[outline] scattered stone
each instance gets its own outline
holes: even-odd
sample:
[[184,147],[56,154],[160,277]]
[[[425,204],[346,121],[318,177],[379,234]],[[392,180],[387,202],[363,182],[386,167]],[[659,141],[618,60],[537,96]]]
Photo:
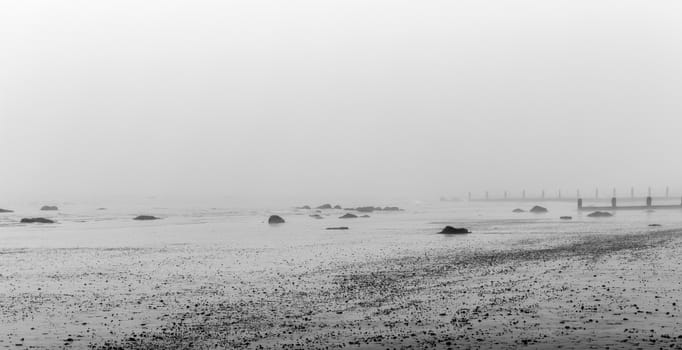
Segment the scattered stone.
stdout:
[[663,225],[659,224],[650,224],[647,226],[652,227],[660,227]]
[[534,206],[530,211],[530,212],[535,213],[547,213],[548,211],[547,209],[541,206]]
[[462,234],[471,233],[468,229],[464,228],[456,228],[451,226],[447,226],[440,232],[438,233],[443,234]]
[[315,209],[332,209],[332,208],[331,204],[324,204],[319,206]]
[[159,218],[154,216],[148,215],[140,215],[136,217],[132,220],[157,220],[161,218]]
[[589,217],[611,217],[614,215],[608,212],[596,211],[587,215]]
[[350,228],[343,226],[339,227],[327,227],[326,230],[347,230]]
[[339,205],[336,205],[332,208],[335,209],[341,209],[343,208]]
[[370,218],[370,215],[363,215],[359,217],[366,218]]
[[14,211],[5,209],[0,208],[0,213],[11,213]]
[[358,216],[354,214],[351,213],[347,213],[342,216],[338,218],[342,219],[357,218]]
[[43,211],[55,211],[59,209],[57,208],[59,207],[55,206],[43,205],[40,210]]
[[270,224],[278,224],[285,223],[285,220],[281,217],[277,215],[273,215],[269,217],[268,222]]
[[312,218],[319,219],[323,219],[323,217],[321,215],[317,214],[311,214],[313,215],[308,215]]
[[388,206],[383,208],[383,211],[399,211],[403,210],[398,207],[394,207],[396,206],[390,207]]
[[21,223],[43,223],[48,224],[55,223],[55,221],[48,219],[40,217],[38,218],[23,218],[21,219]]
[[525,212],[525,210],[518,208],[515,209],[511,212],[516,213],[521,213]]
[[303,205],[305,206],[298,207],[297,209],[302,209],[307,210],[311,209],[311,207],[307,205]]
[[572,216],[561,216],[560,219],[563,220],[572,220]]

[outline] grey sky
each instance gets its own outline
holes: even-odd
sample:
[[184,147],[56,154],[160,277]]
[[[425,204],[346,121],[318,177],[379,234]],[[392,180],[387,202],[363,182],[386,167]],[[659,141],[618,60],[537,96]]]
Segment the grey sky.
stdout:
[[682,2],[671,1],[118,1],[7,1],[0,3],[0,196],[45,196],[129,194],[227,194],[318,195],[435,196],[479,191],[576,189],[670,185],[682,193],[682,165],[678,155],[682,145]]

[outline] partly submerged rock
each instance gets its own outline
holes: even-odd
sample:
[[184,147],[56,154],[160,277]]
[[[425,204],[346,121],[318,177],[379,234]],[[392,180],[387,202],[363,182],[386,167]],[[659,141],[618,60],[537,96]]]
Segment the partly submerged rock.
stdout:
[[596,211],[587,215],[589,217],[611,217],[614,215],[608,212]]
[[451,226],[447,226],[440,232],[438,233],[443,234],[464,234],[471,233],[468,229],[464,228],[456,228]]
[[270,224],[278,224],[285,223],[285,220],[281,217],[277,215],[273,215],[269,217],[268,222]]
[[59,207],[55,206],[43,205],[40,210],[43,211],[55,211],[59,209],[57,208]]
[[525,212],[525,210],[518,208],[515,209],[511,212],[516,213],[521,213]]
[[313,215],[308,215],[312,218],[319,219],[323,219],[323,217],[321,215],[317,214],[311,214]]
[[375,209],[375,207],[370,206],[366,206],[364,207],[357,207],[355,210],[359,212],[368,213],[373,212]]
[[307,205],[303,205],[305,206],[298,207],[297,209],[303,209],[307,210],[311,209],[311,207]]
[[370,218],[370,215],[362,215],[359,217],[366,218]]
[[336,205],[332,208],[335,209],[341,209],[343,208],[339,205]]
[[10,213],[14,212],[12,210],[4,209],[0,208],[0,213]]
[[347,213],[342,216],[338,218],[342,219],[357,218],[358,216],[354,214],[351,213]]
[[548,211],[547,209],[541,206],[535,206],[529,210],[531,211],[529,212],[536,213],[547,213]]
[[399,211],[402,210],[398,207],[392,206],[388,206],[383,208],[383,211]]
[[157,220],[161,218],[159,218],[154,216],[148,215],[140,215],[136,217],[132,220]]
[[660,227],[663,225],[659,224],[650,224],[647,226],[652,227]]
[[319,206],[315,209],[332,209],[332,208],[331,204],[324,204]]
[[350,228],[343,226],[341,227],[327,227],[326,230],[347,230]]
[[563,220],[572,220],[572,216],[561,216],[560,219]]
[[44,223],[48,224],[55,223],[55,221],[48,219],[40,217],[38,218],[25,218],[21,219],[21,223]]

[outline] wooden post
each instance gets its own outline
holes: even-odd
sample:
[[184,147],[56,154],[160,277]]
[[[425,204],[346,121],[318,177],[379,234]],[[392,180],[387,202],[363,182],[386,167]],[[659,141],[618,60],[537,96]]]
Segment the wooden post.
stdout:
[[526,197],[526,192],[525,188],[522,192],[522,198],[525,199]]
[[485,199],[488,200],[489,198],[489,193],[487,190],[485,193]]
[[508,196],[507,193],[507,191],[504,191],[504,199],[506,200]]
[[647,207],[651,207],[652,205],[652,197],[650,196],[649,195],[646,199],[646,205]]
[[611,202],[612,209],[613,207],[615,210],[616,206],[616,197],[614,197],[616,196],[612,197]]
[[630,191],[631,199],[634,199],[634,187],[631,187]]
[[577,202],[578,208],[578,209],[582,209],[583,205],[583,201],[582,198],[578,198]]
[[595,190],[595,199],[599,199],[599,190],[597,187]]
[[667,186],[666,189],[666,199],[670,198],[669,197],[669,186]]
[[544,201],[545,197],[545,190],[543,189],[541,193],[541,197]]

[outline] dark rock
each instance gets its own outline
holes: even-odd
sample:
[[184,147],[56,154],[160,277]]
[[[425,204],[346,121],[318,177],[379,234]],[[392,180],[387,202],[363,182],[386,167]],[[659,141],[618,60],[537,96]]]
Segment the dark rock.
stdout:
[[323,217],[321,215],[317,214],[311,214],[313,215],[308,215],[312,218],[319,219],[323,219]]
[[350,213],[348,213],[338,218],[342,219],[357,218],[358,216],[354,214]]
[[572,220],[572,216],[561,216],[560,219],[565,220]]
[[140,215],[136,217],[135,216],[134,220],[157,220],[161,218],[159,218],[154,216],[148,215]]
[[370,218],[370,216],[368,215],[363,215],[359,217],[366,218]]
[[346,227],[327,227],[326,230],[347,230],[350,228]]
[[530,211],[530,212],[535,213],[546,213],[549,211],[545,208],[540,206],[534,206]]
[[324,204],[322,205],[317,207],[316,209],[332,209],[332,208],[331,204]]
[[596,211],[587,215],[589,217],[611,217],[614,215],[608,212]]
[[107,210],[107,208],[102,207],[100,208],[96,209],[100,211],[103,210]]
[[652,227],[660,227],[663,225],[659,224],[650,224],[647,226]]
[[383,211],[399,211],[402,210],[398,207],[390,207],[388,206],[383,208]]
[[332,208],[335,209],[341,209],[343,208],[339,205],[336,205]]
[[14,211],[5,209],[0,208],[0,213],[11,213]]
[[364,207],[359,207],[355,209],[356,211],[360,212],[369,213],[367,212],[372,212],[376,209],[374,207],[370,206],[366,206]]
[[307,210],[311,209],[311,207],[307,205],[305,205],[301,207],[296,208],[299,209],[303,209]]
[[438,233],[443,234],[464,234],[471,233],[468,229],[464,228],[456,228],[451,226],[447,226],[440,232]]
[[521,213],[525,212],[525,210],[518,208],[515,209],[511,212],[516,213]]
[[43,223],[47,224],[56,223],[52,220],[40,217],[38,218],[25,218],[21,219],[21,223]]
[[281,217],[277,215],[273,215],[269,217],[268,222],[270,224],[278,224],[285,223],[285,220]]
[[58,210],[58,208],[57,206],[53,206],[45,205],[46,206],[42,206],[40,210],[43,211],[54,211]]

